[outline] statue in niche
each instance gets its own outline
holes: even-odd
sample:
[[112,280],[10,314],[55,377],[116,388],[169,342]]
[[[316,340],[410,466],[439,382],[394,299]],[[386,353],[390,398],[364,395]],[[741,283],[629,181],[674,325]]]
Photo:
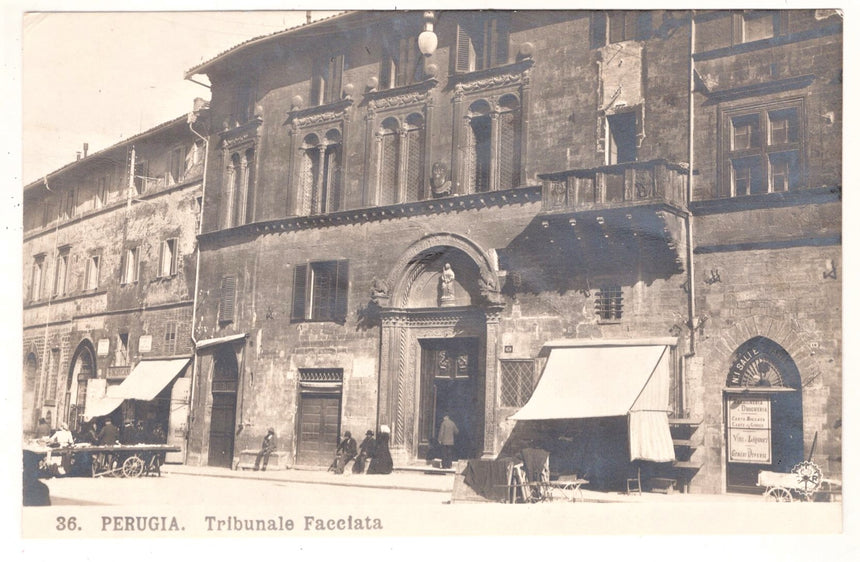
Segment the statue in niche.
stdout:
[[437,197],[448,195],[451,189],[449,177],[448,178],[449,172],[448,167],[442,161],[438,161],[432,164],[430,183],[431,184],[433,195]]
[[445,263],[442,273],[440,275],[440,285],[441,293],[440,300],[441,306],[452,305],[455,299],[454,288],[455,274],[451,267],[450,263]]

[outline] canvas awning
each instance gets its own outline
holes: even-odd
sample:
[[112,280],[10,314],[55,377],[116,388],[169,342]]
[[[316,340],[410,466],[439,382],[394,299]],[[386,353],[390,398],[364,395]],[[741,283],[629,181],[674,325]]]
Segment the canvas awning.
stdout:
[[88,421],[96,417],[109,415],[121,405],[124,399],[107,396],[93,400],[88,400],[85,406],[84,420]]
[[199,351],[206,348],[214,346],[237,341],[247,338],[247,333],[241,333],[225,336],[201,340],[197,341],[195,345],[196,350]]
[[141,361],[123,382],[118,386],[114,395],[116,398],[149,401],[155,398],[190,362],[189,358]]
[[631,460],[642,459],[663,462],[674,460],[674,450],[668,423],[668,403],[670,383],[670,356],[668,344],[660,342],[632,342],[628,343],[574,342],[563,344],[548,344],[550,353],[541,377],[529,401],[510,420],[549,420],[628,416]]

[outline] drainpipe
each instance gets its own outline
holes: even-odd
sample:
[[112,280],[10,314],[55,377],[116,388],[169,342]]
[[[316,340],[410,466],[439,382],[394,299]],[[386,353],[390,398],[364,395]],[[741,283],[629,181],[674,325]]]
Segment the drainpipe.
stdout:
[[186,462],[187,460],[188,446],[191,430],[191,424],[194,418],[194,406],[195,390],[199,373],[199,363],[197,354],[196,325],[196,319],[198,299],[198,288],[199,284],[201,255],[199,237],[202,232],[203,213],[205,202],[206,186],[208,167],[209,140],[194,130],[193,125],[196,120],[196,115],[192,112],[189,116],[189,130],[204,142],[204,154],[203,177],[201,187],[201,201],[196,236],[196,255],[194,291],[192,310],[192,317],[191,338],[194,348],[191,383],[190,384],[188,426],[186,432]]
[[691,10],[690,15],[689,79],[688,106],[688,154],[687,191],[686,195],[688,211],[686,225],[688,277],[688,302],[689,350],[684,355],[679,384],[680,390],[679,403],[680,413],[683,417],[686,412],[686,396],[685,387],[688,362],[695,354],[696,334],[697,322],[696,317],[694,252],[694,236],[693,231],[694,217],[689,211],[689,206],[693,199],[694,167],[694,106],[695,72],[694,56],[695,50],[695,10]]

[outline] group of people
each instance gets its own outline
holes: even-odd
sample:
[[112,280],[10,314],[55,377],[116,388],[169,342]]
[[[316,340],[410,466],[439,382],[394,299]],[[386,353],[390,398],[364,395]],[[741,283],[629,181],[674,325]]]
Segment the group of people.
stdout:
[[382,425],[379,431],[378,437],[374,437],[374,433],[371,429],[366,432],[365,437],[359,446],[349,431],[346,431],[337,448],[335,459],[330,468],[337,474],[343,474],[348,463],[352,461],[352,473],[359,474],[365,472],[365,466],[367,474],[390,474],[393,469],[393,463],[389,448],[390,430],[387,425]]
[[67,447],[79,443],[85,443],[93,445],[105,445],[151,443],[164,443],[166,439],[164,432],[160,425],[153,425],[148,431],[142,421],[133,422],[128,420],[121,428],[116,426],[110,418],[106,418],[100,430],[96,421],[83,425],[79,433],[73,435],[66,423],[60,423],[58,429],[52,432],[46,418],[40,418],[36,431],[36,439],[51,446],[60,447]]

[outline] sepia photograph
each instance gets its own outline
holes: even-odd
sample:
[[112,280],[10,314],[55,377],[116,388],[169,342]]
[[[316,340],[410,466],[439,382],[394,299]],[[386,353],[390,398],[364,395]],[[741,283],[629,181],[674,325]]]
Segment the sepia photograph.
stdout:
[[20,343],[20,436],[22,476],[17,485],[22,538],[356,537],[604,534],[841,533],[843,506],[843,9],[788,2],[742,8],[609,9],[578,3],[527,9],[460,9],[456,6],[349,10],[221,11],[215,3],[198,11],[26,11],[21,14],[21,254]]

